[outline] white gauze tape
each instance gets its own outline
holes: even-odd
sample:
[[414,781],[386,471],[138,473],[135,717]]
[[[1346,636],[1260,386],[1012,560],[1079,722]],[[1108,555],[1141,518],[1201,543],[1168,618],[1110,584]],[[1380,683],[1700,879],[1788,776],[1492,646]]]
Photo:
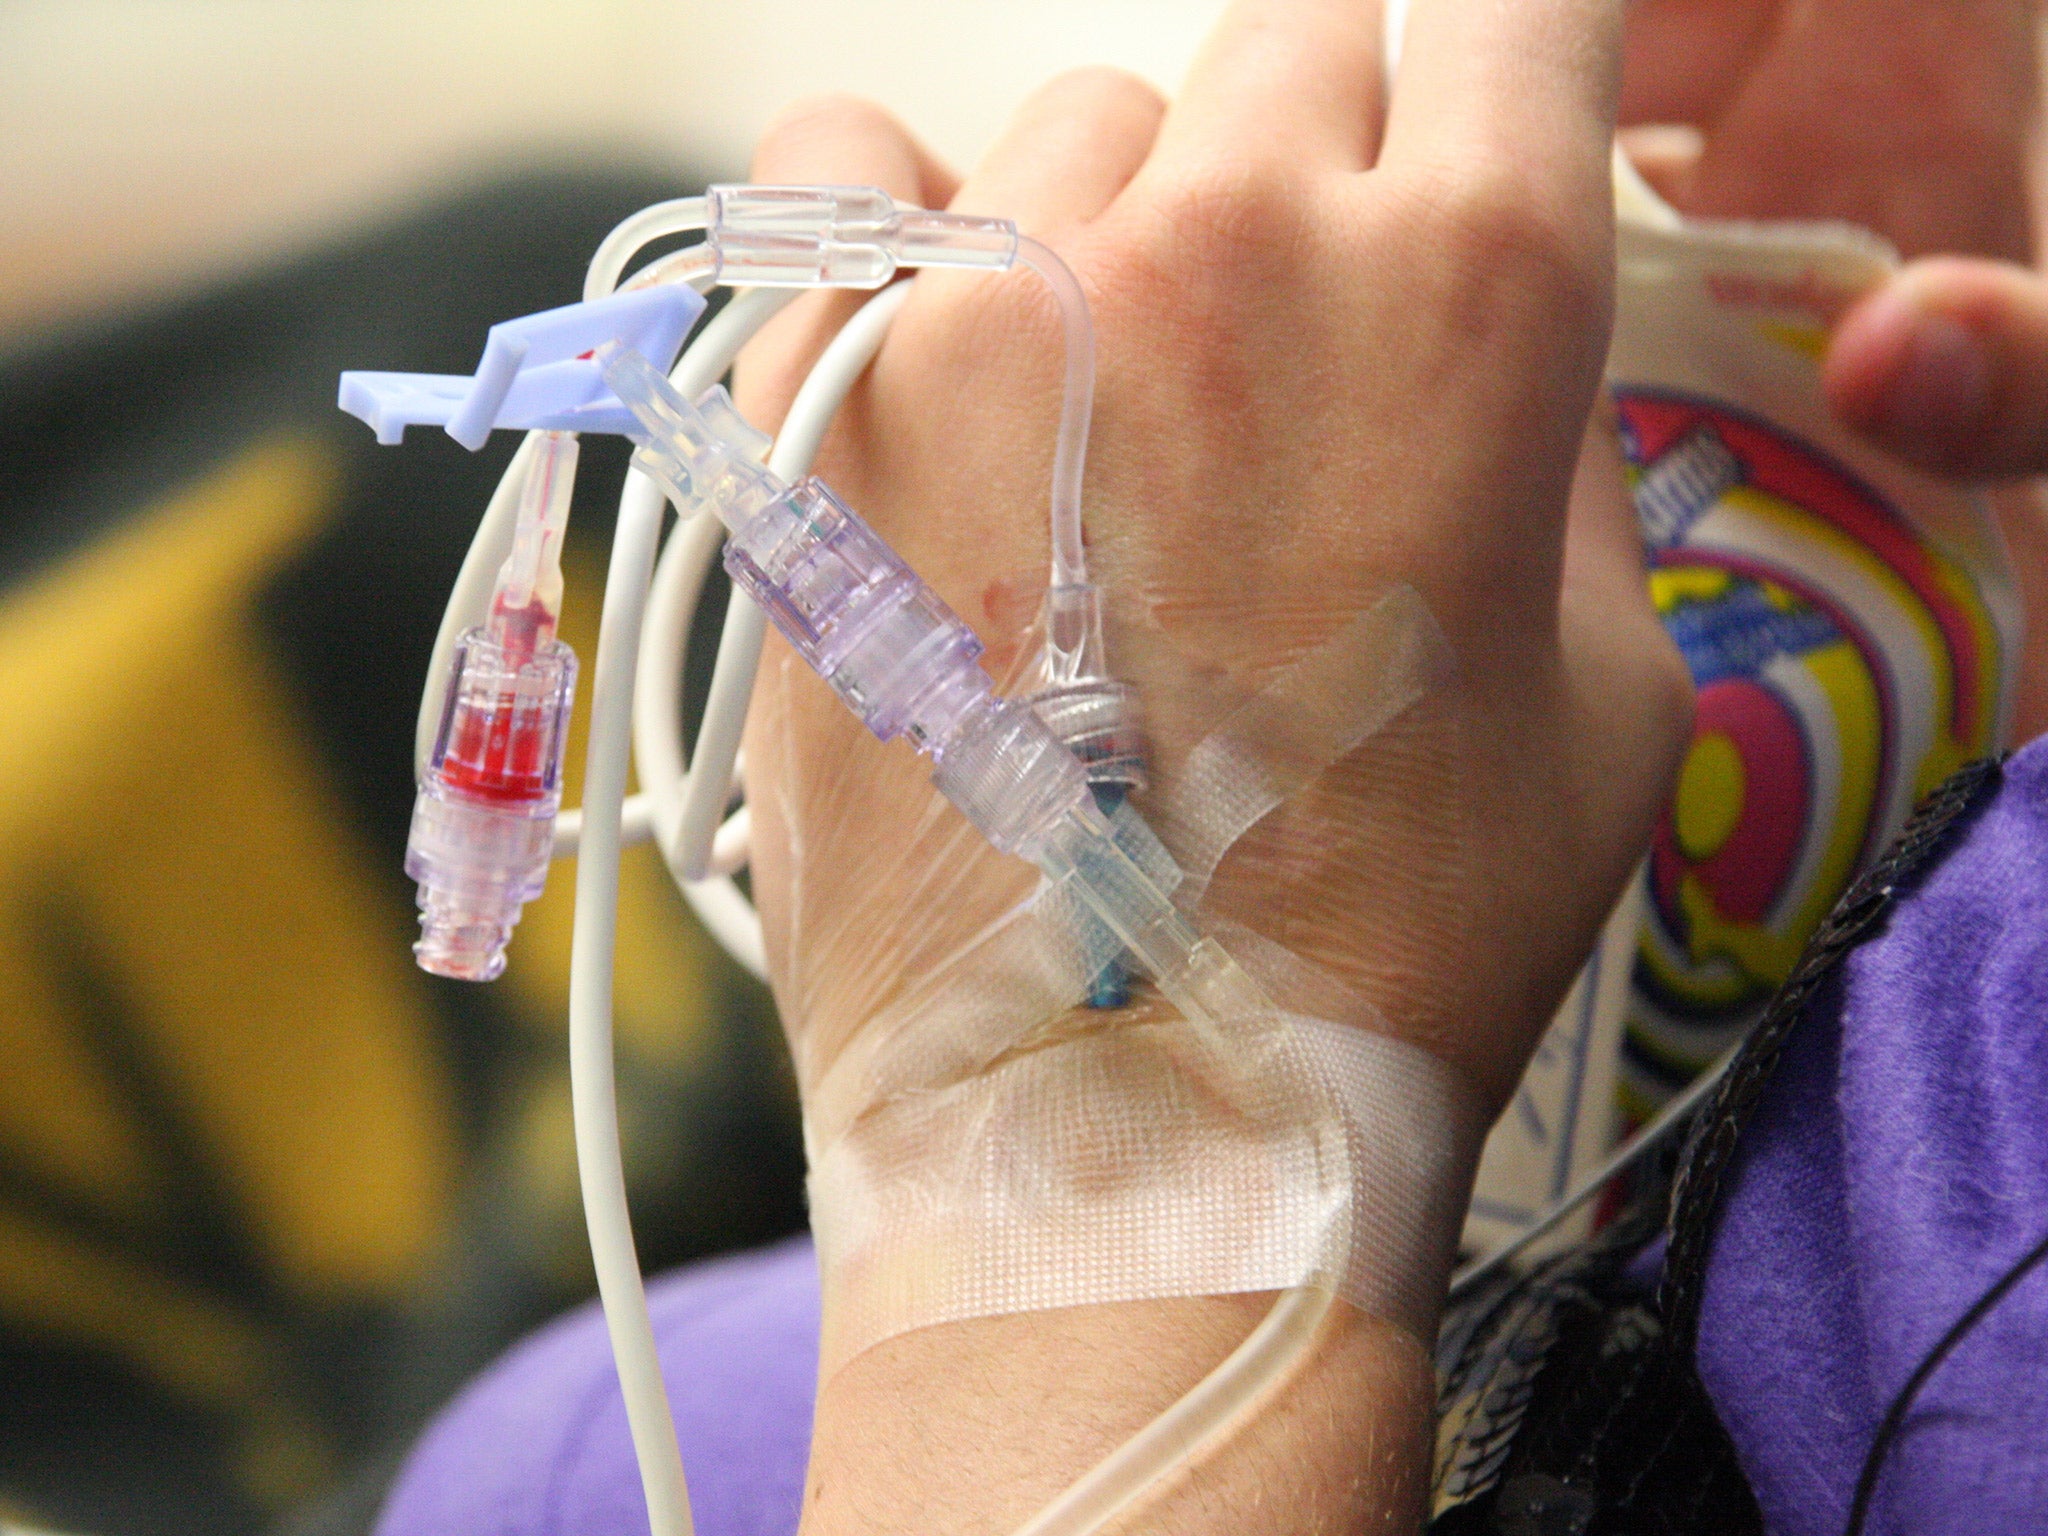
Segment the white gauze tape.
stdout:
[[[1420,1328],[1428,1324],[1455,1237],[1462,1172],[1479,1132],[1445,1066],[1373,1024],[1373,1009],[1330,978],[1251,931],[1214,925],[1206,936],[1250,1003],[1213,1022],[1189,1024],[1158,1003],[1101,1013],[1076,1008],[1115,946],[1066,891],[1050,885],[964,946],[920,988],[870,1023],[805,1097],[812,1217],[828,1298],[822,1368],[826,1374],[886,1337],[941,1322],[1098,1302],[1264,1291],[1321,1283],[1365,1311]],[[1403,587],[1241,704],[1188,757],[1159,810],[1166,847],[1126,816],[1127,848],[1149,868],[1180,866],[1182,899],[1197,898],[1222,855],[1249,827],[1437,685],[1448,672],[1448,647],[1417,595]]]

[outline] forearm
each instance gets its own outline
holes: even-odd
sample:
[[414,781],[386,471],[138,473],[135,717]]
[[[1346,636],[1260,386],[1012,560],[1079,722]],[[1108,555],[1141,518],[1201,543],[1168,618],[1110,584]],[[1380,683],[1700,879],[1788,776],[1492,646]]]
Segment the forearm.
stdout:
[[[1097,1305],[946,1324],[898,1336],[862,1354],[822,1385],[802,1527],[806,1536],[944,1531],[950,1536],[997,1536],[1014,1530],[1186,1392],[1243,1341],[1273,1303],[1270,1294]],[[1339,1301],[1296,1371],[1223,1439],[1145,1501],[1121,1529],[1246,1536],[1418,1530],[1427,1480],[1434,1377],[1425,1343],[1407,1329],[1366,1317]]]

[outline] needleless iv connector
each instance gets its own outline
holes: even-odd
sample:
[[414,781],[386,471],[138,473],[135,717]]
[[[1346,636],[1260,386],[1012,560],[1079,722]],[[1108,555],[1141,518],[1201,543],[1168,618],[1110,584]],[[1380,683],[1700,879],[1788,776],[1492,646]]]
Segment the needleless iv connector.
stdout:
[[813,476],[791,486],[721,436],[713,422],[734,418],[720,388],[693,405],[638,353],[622,348],[603,360],[606,381],[644,429],[634,465],[662,486],[676,506],[715,514],[729,531],[724,564],[734,583],[758,603],[785,639],[881,741],[904,736],[933,761],[933,783],[997,849],[1033,861],[1107,927],[1190,1020],[1215,1020],[1256,1010],[1262,1001],[1237,969],[1193,929],[1149,871],[1172,865],[1133,816],[1114,824],[1097,805],[1086,767],[1027,702],[998,698],[980,661],[982,642],[865,522]]
[[[621,225],[593,260],[589,293],[613,284],[635,244],[702,225],[706,241],[651,264],[623,287],[643,291],[657,284],[720,282],[757,288],[880,287],[904,267],[936,265],[998,271],[1029,264],[1055,290],[1066,335],[1066,384],[1055,462],[1044,686],[1028,700],[1076,757],[1105,810],[1144,783],[1144,745],[1133,691],[1110,676],[1104,664],[1100,594],[1087,578],[1080,514],[1080,482],[1093,389],[1093,347],[1085,300],[1064,264],[1005,220],[900,208],[880,189],[851,187],[716,187],[704,197],[659,206]],[[486,675],[491,657],[465,634],[449,663],[447,690],[420,778],[421,792],[407,867],[421,882],[422,940],[415,952],[430,971],[485,980],[503,971],[505,946],[524,902],[540,893],[559,796],[558,760],[543,786],[451,779],[444,761],[452,734],[503,714],[514,755],[545,734],[559,759],[560,732],[513,694],[541,684]],[[406,423],[437,420],[472,448],[496,425],[620,431],[616,403],[596,398],[588,353],[540,362],[502,326],[473,380],[363,374],[344,376],[343,405],[373,421],[382,440],[396,441]],[[684,866],[702,865],[710,839],[689,834],[709,827],[697,801],[722,800],[732,764],[713,755],[685,795],[682,833]],[[726,405],[722,427],[755,454],[763,443]],[[738,690],[713,688],[744,709],[745,681]]]
[[455,979],[489,981],[503,972],[507,945],[525,903],[541,893],[552,854],[553,826],[560,804],[562,763],[576,676],[576,657],[556,636],[563,586],[559,560],[577,457],[577,441],[564,433],[544,433],[522,491],[513,550],[498,574],[488,621],[463,633],[452,661],[440,729],[418,787],[404,868],[419,884],[422,935],[414,950],[422,969]]

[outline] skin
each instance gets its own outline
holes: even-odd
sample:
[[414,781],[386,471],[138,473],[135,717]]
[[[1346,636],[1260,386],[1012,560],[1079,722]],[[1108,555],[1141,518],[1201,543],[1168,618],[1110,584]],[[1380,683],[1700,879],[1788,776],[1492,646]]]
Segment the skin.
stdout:
[[[1604,418],[1587,430],[1612,310],[1608,167],[1621,41],[1616,0],[1418,0],[1399,96],[1381,100],[1377,14],[1359,0],[1241,0],[1223,18],[1175,102],[1118,73],[1083,71],[1045,87],[964,183],[875,107],[834,99],[791,113],[765,138],[752,171],[762,181],[874,183],[921,204],[1004,214],[1058,250],[1080,275],[1098,327],[1101,376],[1087,496],[1092,566],[1110,594],[1112,656],[1144,692],[1162,782],[1230,699],[1334,635],[1395,582],[1420,591],[1456,657],[1456,678],[1254,830],[1219,870],[1214,900],[1304,954],[1349,991],[1351,1022],[1396,1033],[1439,1057],[1463,1101],[1463,1156],[1441,1174],[1460,1207],[1476,1147],[1644,844],[1688,731],[1690,685],[1647,600],[1637,534]],[[925,1328],[870,1349],[821,1386],[804,1531],[1009,1530],[1196,1381],[1248,1332],[1271,1298],[1247,1296],[1086,1307]],[[771,649],[747,740],[755,883],[780,1000],[806,1090],[932,960],[1029,889],[1030,871],[979,849],[940,808],[907,750],[874,745],[816,679]],[[1011,615],[1018,573],[1041,572],[1060,342],[1050,306],[1034,282],[925,276],[836,426],[817,467],[991,642],[999,679],[1030,653]],[[1419,1523],[1430,1436],[1429,1318],[1373,1320],[1340,1306],[1301,1373],[1221,1450],[1174,1485],[1129,1528],[1203,1532],[1411,1530]],[[821,294],[789,311],[745,358],[738,385],[748,416],[772,426],[851,301]]]

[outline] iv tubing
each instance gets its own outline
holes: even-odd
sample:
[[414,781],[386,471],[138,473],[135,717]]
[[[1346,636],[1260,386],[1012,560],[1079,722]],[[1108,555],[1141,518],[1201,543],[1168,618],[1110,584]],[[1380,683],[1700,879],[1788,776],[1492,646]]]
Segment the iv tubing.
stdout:
[[602,1308],[616,1363],[648,1508],[651,1536],[693,1536],[689,1502],[669,1401],[663,1383],[628,1211],[618,1130],[613,1042],[613,974],[619,887],[619,830],[628,764],[626,744],[641,619],[665,508],[664,494],[638,471],[629,473],[621,501],[606,585],[592,689],[591,728],[584,784],[584,818],[577,870],[570,984],[570,1069],[578,1171]]
[[[710,691],[673,840],[664,842],[664,852],[680,881],[702,879],[732,788],[732,768],[750,701],[765,629],[765,617],[751,599],[736,591],[731,598]],[[830,343],[799,389],[775,442],[769,466],[788,481],[806,474],[841,403],[878,351],[889,326],[909,296],[910,284],[895,284],[872,297]],[[680,728],[679,692],[648,696],[655,714],[636,713],[636,751],[644,764],[650,748],[664,761],[673,756],[650,739],[657,734],[673,739]],[[679,600],[682,592],[663,586],[650,606],[650,631],[687,632],[690,616]]]
[[636,212],[614,227],[599,245],[588,268],[583,291],[585,302],[605,297],[618,286],[628,261],[644,245],[669,236],[701,230],[706,226],[708,211],[707,199],[701,196],[664,201]]
[[431,654],[416,725],[414,768],[416,778],[424,771],[438,736],[447,693],[445,681],[459,635],[486,616],[497,572],[511,548],[523,484],[536,450],[537,433],[528,433],[514,454],[493,493],[466,554],[444,612]]
[[[693,1536],[687,1489],[632,1234],[618,1132],[613,1031],[613,988],[619,885],[620,834],[630,753],[631,716],[643,618],[667,501],[657,484],[637,471],[629,471],[621,500],[607,577],[593,679],[571,954],[569,1042],[573,1113],[579,1177],[603,1312],[617,1367],[649,1512],[651,1536]],[[715,338],[708,332],[678,363],[672,378],[694,396],[727,367],[724,344],[735,350],[749,332],[743,318]]]
[[1095,349],[1092,323],[1086,301],[1074,272],[1050,248],[1027,235],[1018,239],[1018,259],[1041,277],[1057,300],[1063,325],[1065,364],[1062,408],[1055,448],[1051,517],[1051,585],[1072,587],[1088,584],[1082,516],[1082,485],[1095,382]]
[[[707,767],[684,779],[691,760],[683,753],[680,736],[682,652],[703,582],[700,575],[685,604],[663,605],[659,597],[686,580],[682,564],[670,565],[665,551],[657,593],[649,604],[647,644],[661,644],[658,675],[675,679],[665,705],[644,685],[636,690],[636,720],[650,703],[668,711],[658,721],[668,732],[667,745],[655,747],[642,728],[635,735],[648,746],[635,746],[644,790],[656,798],[652,823],[666,850],[674,820],[690,818],[691,784],[702,776],[717,779],[713,817],[724,813],[753,673],[748,666],[728,749],[724,746],[725,719],[712,708],[721,697],[718,672],[714,674],[710,704],[699,728],[696,757]],[[771,319],[798,296],[799,289],[752,289],[736,295],[705,328],[687,352],[677,373],[678,388],[692,398],[723,376],[742,347]],[[698,534],[706,566],[724,541],[721,531]],[[726,633],[752,604],[736,593],[727,610]],[[703,838],[708,849],[715,819]],[[675,539],[686,537],[690,529],[679,527]],[[728,642],[721,638],[720,665]],[[667,654],[672,641],[676,655]]]
[[1090,1536],[1126,1511],[1140,1497],[1211,1446],[1267,1392],[1285,1383],[1305,1356],[1333,1302],[1332,1292],[1315,1285],[1284,1290],[1268,1314],[1238,1348],[1190,1391],[1070,1487],[1017,1532],[1015,1536]]

